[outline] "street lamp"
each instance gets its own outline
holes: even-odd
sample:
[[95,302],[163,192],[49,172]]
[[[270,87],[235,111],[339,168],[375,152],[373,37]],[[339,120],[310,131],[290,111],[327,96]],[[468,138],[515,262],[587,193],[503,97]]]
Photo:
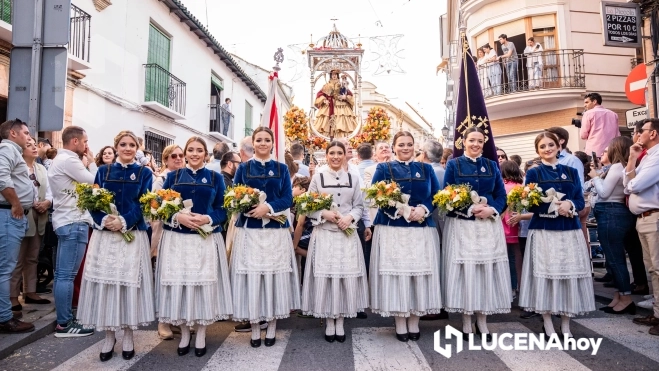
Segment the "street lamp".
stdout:
[[445,125],[441,130],[442,136],[445,138],[447,138],[449,133],[449,128]]

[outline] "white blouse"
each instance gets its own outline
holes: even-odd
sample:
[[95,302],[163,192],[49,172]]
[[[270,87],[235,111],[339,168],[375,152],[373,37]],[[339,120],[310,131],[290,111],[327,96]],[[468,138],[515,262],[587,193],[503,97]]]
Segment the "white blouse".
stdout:
[[[352,174],[341,170],[336,172],[328,168],[313,175],[309,188],[309,192],[325,193],[333,195],[333,202],[342,216],[352,215],[355,224],[358,222],[362,215],[364,209],[363,200],[363,195],[360,186],[359,179]],[[316,227],[335,231],[339,231],[337,224],[328,222],[321,218],[321,212],[317,212],[308,216],[320,224]]]

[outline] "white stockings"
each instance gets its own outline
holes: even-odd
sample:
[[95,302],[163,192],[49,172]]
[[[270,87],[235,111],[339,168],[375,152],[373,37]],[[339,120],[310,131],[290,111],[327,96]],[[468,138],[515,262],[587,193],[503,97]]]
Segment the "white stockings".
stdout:
[[476,316],[477,320],[477,324],[479,331],[483,334],[489,334],[489,331],[487,327],[487,319],[486,321],[487,316],[486,315],[481,313],[477,313]]
[[462,317],[463,323],[463,327],[462,332],[466,334],[472,333],[472,322],[471,315],[463,314]]
[[195,344],[195,348],[200,349],[204,349],[206,345],[205,342],[207,325],[198,325],[197,328],[196,333]]
[[542,314],[545,332],[546,334],[552,336],[550,335],[555,334],[555,332],[553,324],[550,313],[546,313]]
[[115,335],[115,331],[106,331],[106,335],[105,340],[103,344],[101,352],[104,353],[112,352],[116,341]]
[[561,332],[565,335],[569,335],[567,336],[572,337],[572,335],[570,331],[570,317],[564,315],[562,316],[561,317]]
[[257,321],[257,323],[252,323],[251,326],[251,340],[259,340],[261,335],[261,332],[260,325]]
[[407,321],[407,326],[409,333],[413,333],[415,334],[420,332],[419,325],[419,323],[420,317],[415,315],[410,315],[410,316]]
[[134,350],[133,337],[133,330],[129,328],[124,328],[124,333],[122,345],[122,350],[125,351],[130,351]]
[[271,339],[275,338],[276,334],[276,327],[277,321],[276,319],[268,322],[268,326],[266,334],[266,338]]
[[340,316],[342,317],[340,317],[336,319],[336,335],[339,336],[343,336],[345,335],[344,326],[344,317]]
[[180,327],[181,333],[181,340],[179,346],[179,348],[184,348],[188,346],[189,346],[190,342],[191,335],[190,328],[186,324],[182,324]]
[[325,318],[326,326],[326,333],[324,333],[328,336],[331,336],[336,334],[335,320],[331,318]]
[[396,333],[401,335],[406,334],[408,333],[407,326],[407,321],[405,317],[401,317],[398,316],[394,317],[395,321],[395,325]]

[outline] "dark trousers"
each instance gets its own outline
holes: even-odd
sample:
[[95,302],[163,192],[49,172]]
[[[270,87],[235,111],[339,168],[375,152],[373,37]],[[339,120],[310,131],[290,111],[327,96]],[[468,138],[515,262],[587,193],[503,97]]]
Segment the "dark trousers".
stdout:
[[625,253],[625,237],[631,232],[635,232],[636,218],[623,203],[611,202],[599,202],[595,204],[595,216],[597,220],[599,240],[604,252],[606,259],[610,264],[616,286],[619,292],[624,295],[631,294],[631,288]]
[[[369,273],[370,259],[372,243],[372,237],[370,241],[365,241],[365,226],[364,222],[360,219],[357,224],[357,232],[362,246],[365,263],[366,271],[366,277],[368,277]],[[373,231],[373,227],[370,227],[372,233]]]

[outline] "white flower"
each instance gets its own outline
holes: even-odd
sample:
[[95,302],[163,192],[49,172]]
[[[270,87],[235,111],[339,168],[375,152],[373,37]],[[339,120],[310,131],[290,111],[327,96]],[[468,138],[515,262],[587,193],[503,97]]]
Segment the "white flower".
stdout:
[[175,198],[172,202],[171,200],[171,204],[176,205],[174,206],[179,206],[181,203],[181,199],[179,198]]
[[157,214],[157,210],[155,208],[151,208],[151,213],[152,215],[156,215]]
[[448,205],[446,206],[448,211],[453,211],[454,208],[450,205]]
[[538,186],[537,185],[535,189],[539,192],[542,192],[542,188]]
[[528,200],[525,199],[521,201],[521,204],[524,206],[528,206],[529,204]]
[[454,203],[460,201],[460,197],[461,196],[457,195],[452,199],[452,203],[453,201]]
[[307,206],[307,203],[305,202],[300,205],[303,210],[306,210]]
[[526,192],[530,192],[530,188],[527,186],[525,187],[524,188],[525,193]]
[[240,204],[246,204],[250,202],[250,199],[248,195],[246,195],[240,200]]
[[94,188],[92,189],[92,193],[94,196],[98,196],[100,194],[101,190],[100,188]]
[[396,202],[392,200],[389,200],[388,203],[388,205],[392,207],[396,206]]
[[450,195],[450,192],[447,190],[443,190],[439,192],[441,193],[439,194],[444,195]]
[[230,191],[225,195],[229,197],[233,197],[235,196],[235,192],[232,190]]

